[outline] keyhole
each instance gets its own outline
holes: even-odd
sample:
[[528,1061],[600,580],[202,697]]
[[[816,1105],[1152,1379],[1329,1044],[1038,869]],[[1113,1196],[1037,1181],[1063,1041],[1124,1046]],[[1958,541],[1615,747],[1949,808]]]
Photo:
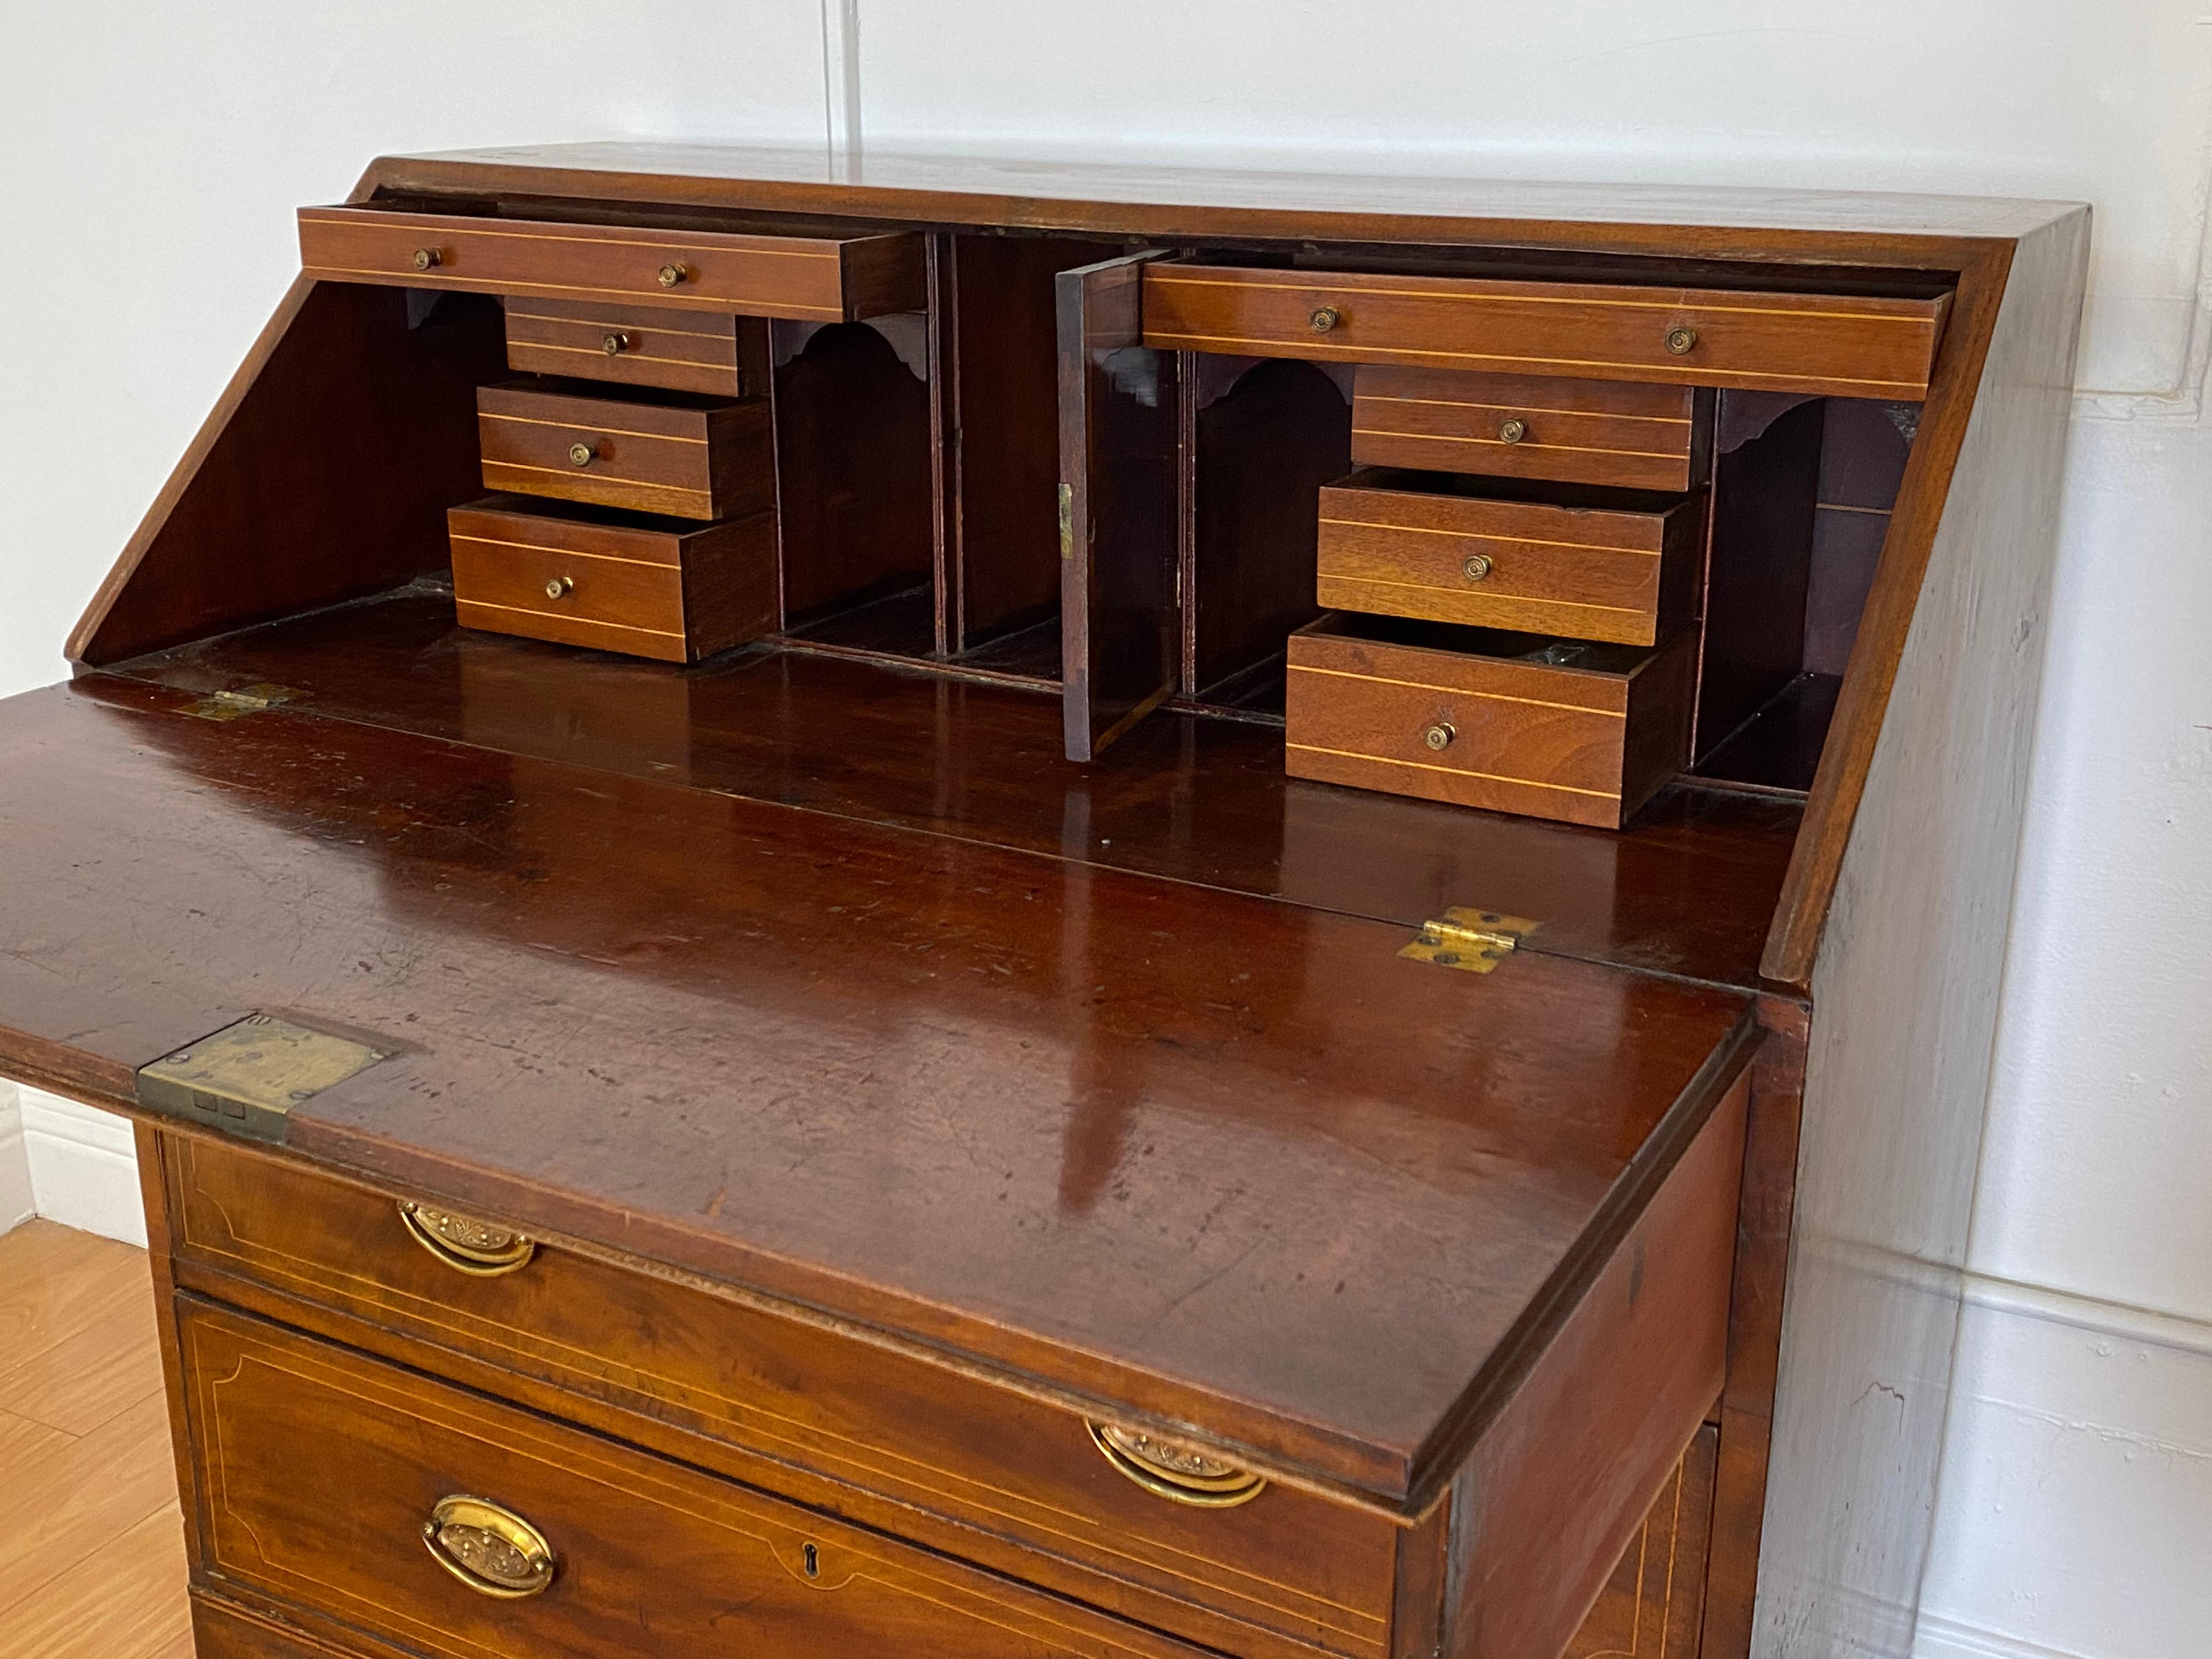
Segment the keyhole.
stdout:
[[817,1549],[815,1544],[809,1542],[805,1545],[803,1550],[804,1571],[808,1577],[817,1577],[819,1573],[819,1566]]

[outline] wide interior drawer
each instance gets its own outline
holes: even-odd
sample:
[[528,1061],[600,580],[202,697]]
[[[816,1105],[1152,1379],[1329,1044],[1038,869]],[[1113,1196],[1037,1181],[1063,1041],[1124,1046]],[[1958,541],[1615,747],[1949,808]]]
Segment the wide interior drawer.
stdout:
[[696,659],[770,632],[779,623],[773,512],[703,526],[581,507],[554,509],[502,497],[449,509],[447,516],[458,620],[465,626],[678,662]]
[[483,477],[485,487],[702,520],[741,516],[774,506],[775,482],[769,405],[765,398],[742,402],[580,393],[524,384],[479,387],[477,396]]
[[1805,295],[1178,264],[1161,259],[1142,268],[1142,342],[1153,348],[1590,379],[1633,380],[1917,400],[1925,395],[1948,299]]
[[353,1623],[377,1636],[436,1653],[491,1659],[599,1659],[635,1652],[757,1659],[840,1654],[960,1655],[964,1659],[1033,1659],[1040,1653],[1178,1656],[1194,1649],[725,1481],[358,1354],[186,1297],[179,1299],[179,1324],[206,1572]]
[[1290,635],[1286,691],[1286,767],[1291,775],[1542,817],[1617,829],[1687,761],[1696,659],[1696,630],[1684,630],[1657,649],[1577,643],[1472,628],[1333,614]]
[[517,296],[505,301],[507,364],[517,371],[650,386],[732,398],[766,397],[769,391],[767,325],[762,319],[714,313]]
[[977,1378],[775,1312],[558,1248],[519,1243],[495,1224],[416,1210],[410,1221],[397,1199],[264,1157],[203,1140],[170,1138],[164,1146],[178,1283],[251,1304],[255,1285],[340,1311],[347,1339],[372,1347],[389,1332],[635,1413],[613,1431],[676,1455],[883,1524],[884,1503],[853,1504],[791,1474],[794,1468],[960,1524],[927,1534],[927,1541],[1206,1642],[1259,1653],[1298,1641],[1361,1659],[1386,1655],[1399,1527],[1385,1516],[1270,1482],[1225,1506],[1178,1500],[1106,1456],[1085,1417]]
[[1319,492],[1316,599],[1326,607],[1631,644],[1652,645],[1693,618],[1704,500],[1561,488],[1541,496],[1481,479],[1370,470],[1354,473]]
[[1703,480],[1710,440],[1711,396],[1693,387],[1369,365],[1356,373],[1351,457],[1358,464],[1680,492]]
[[850,320],[923,307],[926,289],[922,238],[910,233],[758,234],[431,214],[370,207],[335,206],[301,209],[298,219],[303,266],[314,277],[578,301],[648,299],[656,306],[827,322]]

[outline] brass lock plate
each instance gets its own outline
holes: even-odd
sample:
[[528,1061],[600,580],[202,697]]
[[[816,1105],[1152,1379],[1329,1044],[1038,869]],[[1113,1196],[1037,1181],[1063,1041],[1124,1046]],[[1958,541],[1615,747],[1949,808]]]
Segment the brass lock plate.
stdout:
[[1425,922],[1419,933],[1396,953],[1401,957],[1481,974],[1490,973],[1540,924],[1531,920],[1467,908],[1448,908],[1441,917]]
[[142,1106],[244,1137],[282,1145],[290,1110],[314,1096],[390,1057],[394,1052],[257,1012],[138,1070],[137,1091]]

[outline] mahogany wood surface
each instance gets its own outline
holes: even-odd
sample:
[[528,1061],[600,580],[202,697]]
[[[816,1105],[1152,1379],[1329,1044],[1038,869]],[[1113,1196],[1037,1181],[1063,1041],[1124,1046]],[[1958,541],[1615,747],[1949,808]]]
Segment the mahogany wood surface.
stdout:
[[[409,1045],[291,1114],[289,1145],[303,1155],[959,1349],[1133,1415],[1201,1426],[1240,1458],[1389,1504],[1419,1504],[1456,1462],[1436,1435],[1482,1387],[1501,1346],[1578,1267],[1577,1246],[1638,1196],[1618,1184],[1660,1126],[1706,1109],[1708,1065],[1728,1067],[1747,1017],[1740,995],[1530,953],[1482,981],[1400,958],[1396,927],[274,711],[220,723],[156,711],[177,695],[113,682],[109,702],[64,690],[7,703],[0,750],[14,779],[0,838],[22,882],[7,896],[11,953],[0,968],[7,1068],[112,1102],[131,1097],[130,1071],[252,1009],[289,1010]],[[84,903],[107,858],[131,860],[135,892],[178,895],[156,950],[137,911]],[[1231,968],[1165,940],[1233,940]],[[574,1046],[594,1063],[546,1073],[532,1059]]]
[[270,1613],[247,1609],[202,1587],[191,1591],[195,1659],[398,1659],[398,1651],[356,1633],[344,1639],[320,1639]]
[[1562,1659],[1703,1659],[1699,1649],[1717,1436],[1714,1428],[1701,1428],[1625,1553]]
[[1358,370],[1352,459],[1360,464],[1681,492],[1703,481],[1711,428],[1711,398],[1694,387],[1369,365]]
[[483,482],[486,489],[558,498],[647,513],[708,520],[739,517],[774,507],[775,473],[768,399],[690,404],[644,397],[589,393],[532,382],[479,387],[477,398]]
[[722,314],[666,310],[629,303],[611,305],[518,296],[505,301],[507,362],[515,371],[656,387],[731,398],[757,398],[767,395],[767,329],[763,319]]
[[1525,492],[1486,480],[1364,468],[1324,488],[1320,494],[1319,599],[1328,607],[1634,645],[1654,646],[1696,619],[1705,502],[1702,495],[1686,499],[1535,488]]

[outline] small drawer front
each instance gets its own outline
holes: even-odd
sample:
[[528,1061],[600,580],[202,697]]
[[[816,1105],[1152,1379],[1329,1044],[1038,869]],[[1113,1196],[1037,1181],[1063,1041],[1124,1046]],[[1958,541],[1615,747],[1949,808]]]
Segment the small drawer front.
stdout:
[[1357,464],[1680,492],[1703,480],[1712,398],[1697,388],[1387,367],[1362,367],[1357,373],[1351,455]]
[[464,626],[673,661],[690,661],[762,635],[778,625],[773,513],[697,528],[617,522],[613,515],[568,516],[495,501],[448,510],[457,617]]
[[1290,636],[1286,695],[1286,768],[1292,775],[1540,817],[1615,829],[1687,762],[1697,635],[1686,630],[1654,653],[1614,645],[1577,645],[1488,630],[1332,616]]
[[753,234],[515,220],[339,206],[304,209],[298,215],[303,266],[314,277],[582,301],[646,300],[659,307],[824,322],[851,320],[921,308],[926,304],[922,240],[911,233]]
[[1694,1659],[1698,1647],[1712,1515],[1718,1432],[1709,1424],[1699,1430],[1649,1512],[1562,1659]]
[[702,520],[736,517],[771,507],[775,499],[774,460],[767,399],[681,406],[641,401],[558,393],[526,386],[479,387],[477,399],[483,477],[487,488]]
[[504,305],[508,366],[521,372],[655,387],[730,398],[765,397],[769,392],[767,327],[762,319],[739,316],[516,297]]
[[1034,1659],[1040,1654],[1171,1657],[1196,1650],[1021,1586],[327,1344],[185,1297],[179,1307],[187,1412],[198,1462],[195,1483],[209,1572],[417,1650],[472,1659],[599,1659],[629,1652],[781,1659],[829,1654],[960,1654],[967,1659]]
[[[423,1343],[614,1407],[617,1420],[590,1419],[629,1440],[902,1534],[1212,1647],[1261,1655],[1314,1647],[1354,1659],[1386,1659],[1399,1528],[1386,1517],[1273,1482],[1231,1508],[1181,1503],[1139,1484],[1104,1455],[1082,1415],[818,1326],[546,1244],[501,1264],[441,1260],[403,1219],[396,1200],[286,1164],[207,1141],[167,1137],[164,1151],[178,1283],[297,1321],[312,1306],[335,1310],[326,1332],[420,1366]],[[501,1241],[470,1234],[489,1255]],[[542,1392],[518,1396],[545,1410]]]
[[1324,607],[1630,644],[1652,645],[1691,619],[1695,603],[1703,496],[1636,509],[1489,497],[1429,475],[1357,473],[1320,491],[1316,599]]
[[1917,400],[1924,397],[1948,299],[1808,295],[1182,264],[1159,260],[1143,268],[1143,343],[1155,348],[1548,376],[1640,381]]

